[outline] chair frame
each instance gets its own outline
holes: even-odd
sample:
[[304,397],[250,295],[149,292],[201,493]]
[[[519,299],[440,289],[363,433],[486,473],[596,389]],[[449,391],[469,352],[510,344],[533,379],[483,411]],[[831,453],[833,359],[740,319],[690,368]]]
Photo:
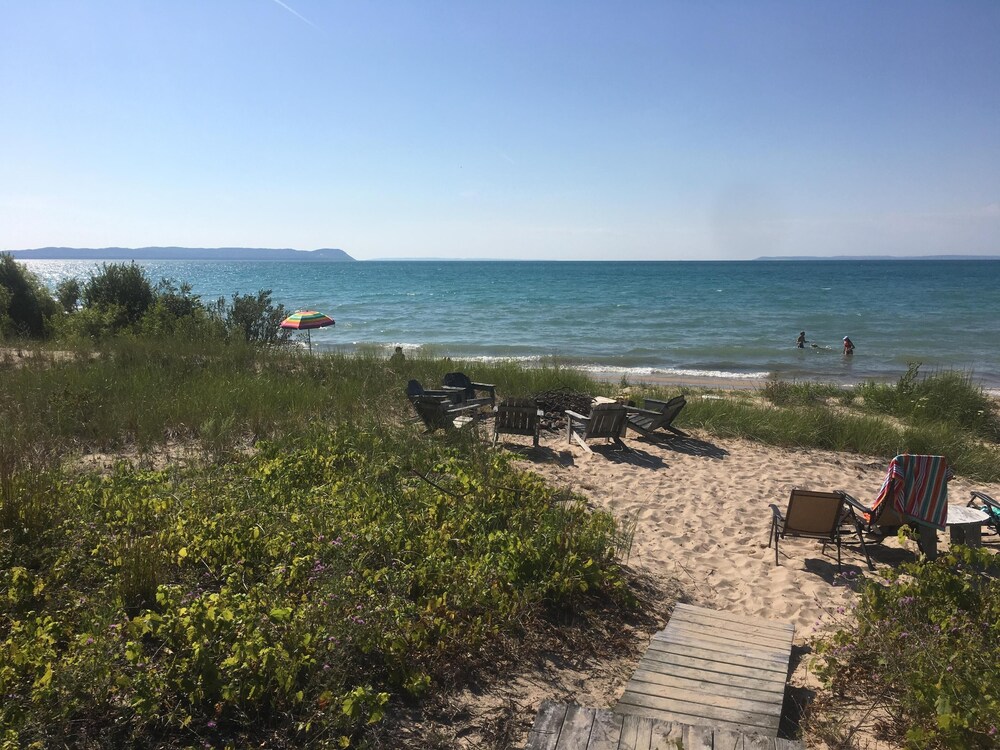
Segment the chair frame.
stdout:
[[[687,437],[687,433],[673,426],[672,423],[686,404],[686,399],[684,395],[678,395],[667,401],[646,398],[644,402],[646,408],[629,407],[628,427],[648,438],[653,439],[672,436],[663,434],[662,430],[668,430],[678,436]],[[676,411],[670,412],[676,406]]]
[[[570,410],[565,411],[567,418],[567,442],[571,443],[575,439],[582,448],[589,453],[594,453],[585,440],[593,438],[604,438],[613,442],[617,449],[626,451],[630,450],[621,439],[625,435],[628,413],[634,408],[615,403],[604,403],[593,406],[590,416],[586,416]],[[608,420],[610,416],[610,428]],[[583,431],[578,430],[582,427]]]
[[[463,372],[450,372],[443,376],[443,388],[461,388],[463,392],[463,402],[470,402],[477,401],[484,404],[489,403],[492,408],[496,406],[496,385],[474,382]],[[476,396],[476,391],[485,391],[489,397],[480,398]]]
[[438,397],[418,397],[411,398],[412,404],[420,419],[425,425],[425,434],[432,433],[438,429],[450,430],[456,427],[455,420],[462,417],[468,417],[469,420],[463,427],[477,422],[479,416],[480,404],[454,404]]
[[[540,432],[540,421],[545,412],[529,399],[505,399],[494,407],[494,424],[493,445],[498,442],[500,434],[524,435],[532,437],[535,449],[539,446]],[[514,419],[505,419],[509,415]]]
[[[984,525],[992,529],[994,533],[1000,534],[1000,502],[985,493],[977,491],[971,491],[972,498],[967,505],[970,507],[978,507],[985,512],[988,518]],[[981,505],[977,506],[976,501],[978,500]]]
[[[844,493],[838,491],[830,492],[818,491],[795,487],[791,491],[787,508],[784,515],[775,503],[769,505],[772,512],[772,521],[769,538],[768,546],[774,545],[775,553],[775,565],[779,565],[779,540],[787,537],[810,538],[823,540],[823,551],[828,543],[835,544],[837,549],[837,569],[842,571],[842,556],[841,551],[844,526],[851,526],[856,533],[870,570],[875,570],[862,533],[862,524],[855,511],[863,509],[861,505]],[[816,531],[802,530],[788,527],[787,519],[793,512],[796,499],[800,497],[827,500],[837,505],[830,528]]]

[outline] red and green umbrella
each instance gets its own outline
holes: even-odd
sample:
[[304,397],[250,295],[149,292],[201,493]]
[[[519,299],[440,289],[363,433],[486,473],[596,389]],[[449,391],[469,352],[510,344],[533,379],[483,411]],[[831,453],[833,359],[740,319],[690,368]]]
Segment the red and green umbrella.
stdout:
[[308,311],[297,311],[290,315],[280,323],[280,327],[287,329],[306,330],[310,354],[311,352],[311,329],[335,325],[335,321],[328,316],[320,312],[306,310]]

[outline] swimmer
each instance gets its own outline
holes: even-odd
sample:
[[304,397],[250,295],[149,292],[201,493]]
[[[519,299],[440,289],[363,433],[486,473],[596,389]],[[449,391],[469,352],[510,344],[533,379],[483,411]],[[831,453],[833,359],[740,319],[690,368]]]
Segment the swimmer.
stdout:
[[796,344],[797,348],[804,348],[804,344],[806,343],[806,335],[805,331],[801,331],[797,339]]
[[845,356],[852,356],[854,352],[855,347],[853,343],[846,335],[843,339],[843,352]]

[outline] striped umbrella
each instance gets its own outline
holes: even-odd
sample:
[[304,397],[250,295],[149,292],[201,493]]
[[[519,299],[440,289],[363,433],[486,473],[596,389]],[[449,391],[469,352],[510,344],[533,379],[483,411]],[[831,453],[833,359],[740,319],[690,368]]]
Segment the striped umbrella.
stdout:
[[328,316],[320,312],[306,310],[308,311],[296,311],[280,323],[280,327],[287,329],[307,330],[307,337],[310,354],[311,352],[311,329],[335,325],[335,321]]

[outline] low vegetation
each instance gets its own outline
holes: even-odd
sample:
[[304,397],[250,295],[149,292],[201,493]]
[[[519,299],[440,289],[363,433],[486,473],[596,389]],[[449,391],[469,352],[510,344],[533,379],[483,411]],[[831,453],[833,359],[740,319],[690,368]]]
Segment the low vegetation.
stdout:
[[[21,265],[0,256],[0,475],[0,746],[48,746],[72,736],[76,746],[365,746],[383,714],[465,683],[520,635],[548,622],[636,606],[616,559],[629,546],[629,529],[515,468],[505,456],[466,434],[428,439],[407,422],[406,380],[437,384],[448,370],[463,370],[512,397],[562,389],[615,397],[629,384],[600,383],[565,368],[453,362],[428,353],[393,365],[374,349],[352,356],[303,357],[276,325],[285,312],[263,291],[205,305],[183,283],[151,283],[137,266],[105,266],[89,279],[63,282],[55,300]],[[854,624],[824,649],[824,677],[841,705],[863,691],[885,722],[882,732],[914,747],[995,747],[998,592],[986,558],[960,548],[939,562],[903,566],[888,586],[866,584]],[[922,376],[915,365],[894,384],[869,382],[850,390],[827,384],[772,382],[748,397],[689,397],[678,426],[785,446],[841,450],[888,459],[899,452],[946,454],[957,473],[985,481],[1000,480],[997,406],[966,374],[943,372]],[[93,472],[78,459],[94,452],[131,459]],[[628,398],[674,396],[663,389],[632,386]]]
[[887,570],[888,584],[866,580],[851,622],[819,648],[820,666],[817,671],[830,692],[813,723],[813,729],[833,747],[852,747],[851,737],[861,726],[905,747],[968,750],[995,748],[1000,744],[1000,581],[993,552],[958,546],[934,562],[918,561]]

